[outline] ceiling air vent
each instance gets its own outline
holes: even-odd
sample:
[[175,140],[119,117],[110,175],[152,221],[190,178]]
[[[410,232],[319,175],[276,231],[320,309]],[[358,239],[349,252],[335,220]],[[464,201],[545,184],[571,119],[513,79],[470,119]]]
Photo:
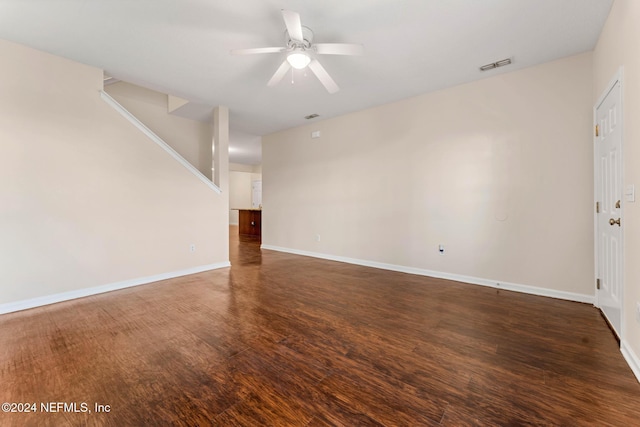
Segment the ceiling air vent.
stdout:
[[481,72],[482,71],[486,71],[504,66],[508,65],[512,63],[512,60],[509,58],[501,60],[500,60],[493,63],[487,64],[480,67]]
[[303,117],[308,120],[308,119],[312,119],[320,116],[318,115],[320,114],[314,114],[316,113]]

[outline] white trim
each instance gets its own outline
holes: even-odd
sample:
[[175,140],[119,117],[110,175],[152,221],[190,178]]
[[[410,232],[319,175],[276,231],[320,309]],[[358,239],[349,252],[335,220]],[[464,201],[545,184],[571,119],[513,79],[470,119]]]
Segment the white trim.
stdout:
[[640,382],[640,360],[631,347],[625,340],[621,341],[621,345],[620,349],[625,359],[639,382]]
[[592,141],[593,167],[593,210],[593,234],[592,234],[594,241],[594,275],[593,279],[594,299],[594,306],[600,308],[599,296],[597,286],[597,281],[599,277],[599,247],[598,243],[599,239],[598,224],[598,214],[596,211],[595,207],[598,202],[598,184],[599,178],[598,173],[599,169],[598,162],[598,157],[596,153],[597,142],[597,138],[595,135],[595,128],[598,124],[597,115],[597,107],[601,104],[604,97],[601,97],[593,107],[593,116]]
[[260,249],[271,250],[347,263],[369,267],[406,273],[443,279],[507,290],[536,295],[578,302],[593,304],[595,298],[590,295],[567,292],[501,281],[480,278],[417,268],[344,257],[299,250],[263,244]]
[[104,91],[100,91],[101,98],[149,138],[169,154],[210,188],[220,194],[222,190],[217,186],[208,178],[203,174],[165,142],[139,120],[108,94]]
[[0,314],[4,314],[19,311],[51,304],[113,291],[173,278],[227,267],[230,267],[230,261],[200,266],[182,270],[144,277],[117,282],[100,286],[71,291],[3,304],[0,304]]
[[609,93],[618,82],[622,83],[623,73],[623,66],[620,66],[611,79],[599,97],[596,103],[595,102],[594,110],[601,105]]

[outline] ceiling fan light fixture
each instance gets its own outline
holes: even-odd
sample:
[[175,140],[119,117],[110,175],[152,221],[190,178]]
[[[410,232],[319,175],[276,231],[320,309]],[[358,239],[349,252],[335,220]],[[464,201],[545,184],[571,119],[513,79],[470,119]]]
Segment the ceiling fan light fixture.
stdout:
[[295,51],[290,53],[289,53],[287,57],[287,61],[293,68],[298,69],[303,69],[308,66],[312,59],[305,53],[301,51]]
[[[284,47],[268,47],[231,50],[231,55],[243,55],[286,52],[286,57],[267,83],[268,88],[278,84],[291,69],[303,70],[308,68],[317,78],[330,95],[338,92],[340,88],[317,59],[315,55],[362,55],[364,51],[362,45],[349,43],[313,43],[313,32],[307,27],[301,25],[300,16],[296,11],[281,10],[286,29],[284,33],[285,39]],[[291,79],[294,83],[294,74],[292,70]]]

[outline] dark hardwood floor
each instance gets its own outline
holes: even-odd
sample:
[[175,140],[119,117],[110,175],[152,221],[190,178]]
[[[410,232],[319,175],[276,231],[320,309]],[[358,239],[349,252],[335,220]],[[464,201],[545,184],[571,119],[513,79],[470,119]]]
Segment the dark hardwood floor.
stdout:
[[[154,426],[165,425],[298,426],[482,426],[553,425],[640,426],[640,386],[618,350],[617,343],[598,311],[593,306],[262,250],[256,240],[237,237],[237,227],[231,230],[231,269],[213,271],[7,315],[0,316],[0,402],[37,403],[36,413],[0,413],[0,426],[62,426],[69,425]],[[109,405],[109,412],[95,413],[95,404]]]

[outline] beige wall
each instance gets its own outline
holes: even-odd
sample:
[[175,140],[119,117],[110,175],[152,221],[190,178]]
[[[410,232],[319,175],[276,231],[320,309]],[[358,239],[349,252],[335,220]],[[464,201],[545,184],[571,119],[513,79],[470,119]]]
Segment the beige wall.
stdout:
[[247,209],[251,208],[252,197],[251,182],[251,173],[235,171],[230,171],[229,176],[229,183],[230,187],[229,191],[230,201],[229,224],[237,225],[239,221],[237,209]]
[[[102,87],[102,71],[12,43],[0,41],[0,56],[4,59],[0,71],[0,229],[0,305],[19,301],[228,261],[227,222],[227,204],[223,196],[214,192],[126,121],[100,98],[99,91]],[[189,244],[196,244],[196,252],[189,252]]]
[[[597,101],[621,65],[623,69],[623,86],[624,134],[623,139],[624,161],[624,185],[633,184],[640,189],[640,123],[639,119],[640,115],[640,3],[636,0],[616,0],[604,28],[594,52],[594,91],[592,99],[592,106]],[[622,340],[628,344],[635,353],[636,357],[640,356],[640,324],[636,319],[636,303],[640,301],[640,272],[637,261],[640,257],[640,208],[637,203],[624,203],[624,225],[623,229],[625,254],[624,265],[624,312]]]
[[[546,64],[481,80],[476,82],[269,135],[263,138],[263,245],[525,285],[593,297],[593,182],[591,136],[592,98],[592,58],[590,52]],[[311,131],[321,130],[321,139],[310,139]],[[438,255],[438,244],[445,245],[445,256]]]
[[212,175],[212,124],[179,117],[168,113],[168,95],[125,82],[119,82],[105,87],[105,91],[168,144],[207,177],[211,179]]
[[261,180],[261,173],[256,173],[253,171],[261,171],[261,167],[257,166],[238,164],[230,164],[229,183],[229,195],[230,199],[229,224],[233,225],[237,225],[239,221],[238,212],[236,209],[248,209],[252,207],[252,182]]

